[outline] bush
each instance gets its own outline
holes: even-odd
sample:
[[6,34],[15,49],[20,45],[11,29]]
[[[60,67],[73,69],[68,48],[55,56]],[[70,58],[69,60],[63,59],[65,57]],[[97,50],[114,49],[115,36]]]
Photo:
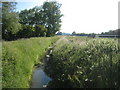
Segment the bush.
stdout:
[[33,36],[33,33],[35,29],[33,26],[29,25],[22,25],[22,29],[17,33],[17,38],[29,38]]
[[50,82],[48,87],[56,88],[71,88],[69,87],[74,88],[117,88],[120,86],[118,82],[119,82],[118,77],[120,75],[119,71],[119,67],[120,67],[119,63],[120,53],[119,55],[120,49],[120,45],[119,45],[117,40],[104,38],[103,39],[99,38],[94,39],[78,37],[65,37],[69,39],[67,39],[61,40],[60,44],[57,44],[53,50],[52,56],[48,62],[45,70],[48,75],[52,77],[53,80]]
[[16,37],[19,38],[24,38],[37,37],[45,37],[46,35],[47,29],[43,27],[45,26],[40,25],[37,25],[34,27],[30,25],[22,25],[22,29],[17,33]]
[[34,36],[39,37],[39,36],[42,37],[46,36],[47,29],[43,26],[41,25],[36,25],[35,27]]

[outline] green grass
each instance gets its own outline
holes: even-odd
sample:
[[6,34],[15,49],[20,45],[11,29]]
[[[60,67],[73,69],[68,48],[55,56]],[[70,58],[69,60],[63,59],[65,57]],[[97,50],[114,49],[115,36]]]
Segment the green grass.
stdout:
[[61,37],[51,37],[45,38],[47,37],[43,37],[41,38],[37,38],[23,39],[15,41],[4,41],[2,45],[2,69],[3,67],[2,74],[3,75],[2,82],[2,87],[5,88],[28,88],[29,86],[29,84],[33,68],[34,65],[40,63],[38,62],[42,62],[42,60],[46,52],[48,47],[54,43],[54,42],[60,38]]
[[120,52],[120,46],[117,39],[105,38],[97,38],[79,37],[64,37],[69,40],[61,40],[60,44],[58,44],[54,47],[53,52],[53,54],[50,59],[46,67],[46,73],[53,78],[53,82],[52,80],[49,84],[49,87],[60,87],[83,88],[118,88],[119,86],[119,81],[118,76],[120,76],[119,70],[120,66],[119,64]]
[[1,61],[2,57],[2,42],[0,40],[0,89],[2,89],[2,59]]

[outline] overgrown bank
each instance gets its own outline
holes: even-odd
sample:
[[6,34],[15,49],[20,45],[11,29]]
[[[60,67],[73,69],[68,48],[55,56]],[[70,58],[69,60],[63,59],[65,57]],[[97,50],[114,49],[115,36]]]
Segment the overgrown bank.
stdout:
[[81,37],[64,37],[60,42],[56,43],[56,45],[54,49],[53,48],[53,53],[50,59],[47,64],[46,68],[46,72],[53,80],[49,83],[48,87],[61,88],[104,88],[118,88],[119,86],[119,79],[118,79],[120,75],[119,70],[120,66],[119,63],[120,53],[119,55],[120,49],[120,45],[119,45],[117,40],[113,39],[108,39],[94,38],[96,39]]
[[2,65],[3,69],[2,72],[3,76],[2,81],[2,87],[5,88],[27,88],[29,87],[29,83],[30,77],[32,73],[32,71],[34,64],[36,64],[42,61],[42,59],[44,55],[47,50],[47,48],[59,39],[61,37],[53,37],[45,38],[47,37],[43,37],[41,38],[33,38],[20,40],[8,42],[3,42],[2,53]]

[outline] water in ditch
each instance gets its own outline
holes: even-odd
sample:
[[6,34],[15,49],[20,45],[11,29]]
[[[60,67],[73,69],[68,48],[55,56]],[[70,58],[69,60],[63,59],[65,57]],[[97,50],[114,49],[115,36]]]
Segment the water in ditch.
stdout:
[[[36,66],[33,71],[31,83],[30,88],[46,88],[48,83],[50,83],[48,82],[52,80],[52,78],[51,78],[46,74],[44,70],[45,66],[43,65],[40,66]],[[46,57],[44,61],[44,63],[48,61],[49,61],[50,56],[49,53],[50,55],[52,50],[50,50],[48,55],[46,55]]]
[[41,67],[35,67],[34,71],[33,72],[31,84],[31,88],[46,88],[49,81],[53,80],[48,76],[47,75],[44,71],[44,66],[39,66]]

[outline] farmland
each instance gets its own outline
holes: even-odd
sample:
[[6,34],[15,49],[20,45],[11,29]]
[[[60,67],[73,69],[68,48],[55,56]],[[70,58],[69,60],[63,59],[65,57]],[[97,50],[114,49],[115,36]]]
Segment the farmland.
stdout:
[[54,49],[53,48],[53,53],[50,59],[47,63],[46,68],[46,72],[49,76],[53,78],[53,79],[50,83],[49,81],[48,87],[61,88],[117,88],[119,85],[118,77],[120,74],[118,70],[118,68],[120,68],[119,62],[120,54],[120,46],[117,39],[103,38],[97,38],[79,37],[72,37],[68,36],[70,37],[64,37],[56,43]]

